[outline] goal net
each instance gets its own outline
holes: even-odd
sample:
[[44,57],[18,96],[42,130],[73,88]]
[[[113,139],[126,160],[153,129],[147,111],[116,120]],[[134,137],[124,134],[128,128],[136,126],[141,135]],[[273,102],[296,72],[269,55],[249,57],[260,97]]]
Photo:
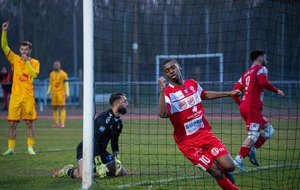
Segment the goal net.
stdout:
[[[226,91],[231,90],[240,77],[252,65],[248,52],[257,48],[266,50],[268,58],[268,77],[272,84],[283,91],[287,95],[283,98],[266,90],[263,112],[275,129],[275,135],[255,152],[260,166],[253,166],[246,157],[244,163],[249,173],[235,171],[236,186],[242,189],[298,189],[300,182],[300,127],[299,123],[300,41],[300,6],[299,1],[259,0],[104,0],[94,0],[94,49],[95,111],[102,112],[109,108],[108,98],[111,93],[117,91],[126,93],[130,105],[128,113],[123,116],[124,127],[120,139],[120,159],[129,174],[124,177],[107,177],[102,179],[94,177],[94,185],[104,189],[220,189],[213,177],[193,166],[193,164],[181,154],[173,139],[173,128],[168,119],[159,119],[158,114],[158,101],[157,78],[162,75],[161,62],[166,58],[176,58],[181,65],[184,78],[195,79],[206,91]],[[222,100],[204,101],[205,115],[212,126],[212,131],[226,146],[233,158],[237,155],[243,141],[247,136],[245,124],[240,115],[238,107],[231,98],[223,98]]]

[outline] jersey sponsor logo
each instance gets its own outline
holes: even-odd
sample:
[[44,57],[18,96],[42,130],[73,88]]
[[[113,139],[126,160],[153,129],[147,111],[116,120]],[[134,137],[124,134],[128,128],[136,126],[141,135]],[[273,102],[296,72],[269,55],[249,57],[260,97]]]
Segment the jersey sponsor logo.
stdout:
[[58,88],[60,85],[59,81],[58,83],[57,81],[54,85],[54,87]]
[[185,97],[184,96],[184,95],[180,89],[179,91],[178,91],[174,93],[170,93],[170,98],[172,102],[179,100]]
[[195,103],[194,97],[192,96],[187,98],[189,105],[193,106]]
[[26,82],[28,80],[29,76],[26,74],[22,74],[24,75],[19,76],[19,78],[18,78],[20,82]]
[[183,101],[179,101],[179,106],[181,109],[185,109],[187,106],[187,102],[186,104],[185,100],[181,100]]
[[[181,101],[172,102],[168,103],[171,105],[171,111],[170,109],[171,114],[178,112],[180,112],[184,110],[191,109],[192,109],[193,106],[197,106],[201,101],[201,99],[199,93],[200,92],[197,92],[193,94],[193,95],[185,97],[186,98],[179,100]],[[167,104],[168,98],[165,98]]]
[[204,123],[203,125],[202,117],[198,117],[200,118],[196,118],[188,122],[184,123],[184,125],[186,133],[187,136],[191,135],[198,131],[200,128],[204,128]]
[[219,153],[219,149],[215,147],[212,149],[211,148],[211,153],[213,156],[217,156]]

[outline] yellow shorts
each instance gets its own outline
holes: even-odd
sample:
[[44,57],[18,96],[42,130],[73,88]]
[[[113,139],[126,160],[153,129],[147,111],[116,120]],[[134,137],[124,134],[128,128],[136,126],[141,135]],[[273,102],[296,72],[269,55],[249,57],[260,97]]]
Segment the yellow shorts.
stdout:
[[17,95],[16,95],[12,93],[11,96],[9,106],[7,121],[14,121],[19,122],[21,114],[22,114],[22,119],[26,121],[28,120],[29,121],[36,120],[37,118],[36,105],[34,97],[25,97]]
[[65,106],[66,104],[66,98],[64,93],[54,93],[56,94],[52,94],[52,106],[59,106],[57,107],[61,106]]

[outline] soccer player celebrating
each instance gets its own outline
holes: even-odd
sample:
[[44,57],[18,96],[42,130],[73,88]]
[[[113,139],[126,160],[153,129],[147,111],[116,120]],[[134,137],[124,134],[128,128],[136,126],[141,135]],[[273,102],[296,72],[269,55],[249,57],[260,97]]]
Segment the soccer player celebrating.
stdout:
[[222,189],[233,190],[238,188],[233,185],[234,179],[231,173],[235,168],[233,161],[226,148],[223,144],[211,131],[212,128],[204,116],[205,111],[202,105],[202,100],[210,100],[223,97],[234,96],[239,96],[241,92],[239,90],[235,90],[228,92],[218,92],[206,91],[195,81],[190,79],[184,80],[181,73],[181,67],[175,59],[166,59],[163,63],[163,69],[165,76],[169,79],[170,84],[166,86],[166,80],[163,76],[158,79],[160,88],[159,103],[159,116],[162,118],[169,118],[174,128],[174,139],[180,150],[195,166],[207,172],[214,177],[219,185]]
[[[68,76],[66,72],[61,69],[61,65],[60,61],[55,61],[54,64],[54,69],[50,74],[50,80],[47,93],[48,96],[52,90],[52,100],[53,114],[55,123],[51,126],[56,127],[65,127],[66,110],[65,108],[66,102],[66,98],[70,97],[69,96],[69,91]],[[60,116],[61,122],[59,125],[59,110],[60,112]]]
[[28,153],[32,155],[36,155],[33,149],[34,141],[34,128],[33,121],[37,119],[36,104],[35,105],[34,92],[33,79],[36,78],[39,73],[40,65],[39,61],[30,57],[32,50],[32,44],[28,41],[23,41],[20,45],[20,56],[16,54],[9,48],[7,40],[7,30],[9,26],[9,22],[2,23],[2,31],[1,46],[8,60],[11,64],[13,74],[13,78],[12,91],[9,105],[8,116],[7,118],[9,122],[9,131],[8,150],[1,155],[9,155],[14,153],[16,134],[16,129],[18,124],[20,120],[20,114],[22,114],[22,118],[26,123],[27,131],[27,135]]
[[[118,140],[123,128],[123,124],[120,116],[127,113],[128,103],[127,99],[124,93],[118,92],[111,94],[109,102],[110,102],[111,108],[97,116],[95,116],[94,125],[94,149],[95,165],[96,173],[102,178],[107,175],[116,176],[122,176],[126,175],[126,170],[121,164],[118,158],[119,148]],[[59,177],[70,176],[73,178],[82,178],[83,156],[83,142],[80,142],[77,148],[77,155],[78,167],[74,167],[70,164],[66,166],[59,171],[54,171],[54,177]],[[110,140],[113,154],[111,154],[107,151],[107,147]]]
[[[256,159],[256,149],[261,147],[265,142],[268,139],[272,137],[274,133],[274,129],[268,121],[262,114],[263,105],[264,89],[266,89],[278,94],[284,97],[284,93],[280,90],[274,87],[267,79],[268,71],[266,67],[267,61],[266,54],[263,50],[257,49],[251,52],[250,55],[252,61],[252,65],[248,71],[240,78],[233,88],[233,90],[244,90],[244,95],[242,100],[238,97],[232,97],[239,106],[240,112],[242,117],[246,123],[246,128],[248,132],[248,137],[243,141],[242,145],[238,154],[234,160],[235,165],[242,171],[247,171],[244,167],[243,160],[248,154],[251,164],[258,166],[260,165]],[[260,129],[264,131],[263,133],[260,133]]]

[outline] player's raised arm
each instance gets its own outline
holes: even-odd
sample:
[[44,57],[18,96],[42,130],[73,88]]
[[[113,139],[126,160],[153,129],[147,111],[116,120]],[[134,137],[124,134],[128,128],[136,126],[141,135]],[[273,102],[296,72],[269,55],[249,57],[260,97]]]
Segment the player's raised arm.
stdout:
[[7,30],[9,25],[9,21],[5,22],[2,25],[2,33],[1,42],[1,46],[6,56],[9,53],[10,49],[8,45],[7,38]]
[[159,86],[160,88],[159,101],[158,105],[159,117],[163,118],[167,118],[168,116],[167,117],[167,112],[165,98],[164,90],[166,85],[165,82],[166,84],[166,80],[165,78],[161,76],[158,80]]
[[240,96],[241,92],[240,90],[233,90],[231,91],[223,92],[207,91],[206,90],[205,95],[203,99],[206,100],[211,100],[219,98],[227,97]]

